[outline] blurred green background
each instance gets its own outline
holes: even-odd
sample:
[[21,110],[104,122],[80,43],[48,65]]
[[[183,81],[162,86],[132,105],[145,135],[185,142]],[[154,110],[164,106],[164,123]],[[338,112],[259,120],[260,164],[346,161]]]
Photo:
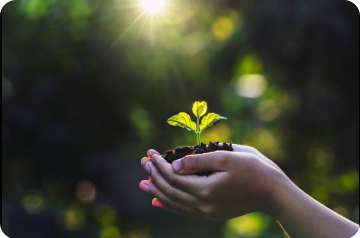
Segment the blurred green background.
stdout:
[[150,196],[139,189],[138,183],[148,176],[139,163],[150,147],[162,152],[179,146],[196,144],[196,135],[181,128],[168,125],[165,120],[180,112],[191,113],[192,103],[197,100],[208,101],[208,112],[215,112],[228,118],[219,122],[202,134],[202,142],[226,141],[253,146],[279,165],[299,187],[323,204],[355,222],[359,222],[359,22],[358,9],[348,1],[312,0],[257,0],[253,1],[209,0],[168,0],[165,7],[156,14],[145,13],[140,1],[101,0],[17,0],[6,4],[2,12],[2,230],[12,238],[85,237],[92,238],[225,238],[251,237],[282,238],[284,233],[276,221],[264,214],[254,213],[227,221],[217,223],[174,215],[152,206]]

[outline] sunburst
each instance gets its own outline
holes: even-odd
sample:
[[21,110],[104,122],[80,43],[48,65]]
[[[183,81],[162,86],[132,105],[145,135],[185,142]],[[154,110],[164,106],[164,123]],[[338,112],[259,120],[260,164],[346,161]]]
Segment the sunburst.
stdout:
[[140,3],[141,8],[146,12],[152,15],[156,14],[160,14],[164,11],[165,11],[167,3],[165,0],[141,0]]

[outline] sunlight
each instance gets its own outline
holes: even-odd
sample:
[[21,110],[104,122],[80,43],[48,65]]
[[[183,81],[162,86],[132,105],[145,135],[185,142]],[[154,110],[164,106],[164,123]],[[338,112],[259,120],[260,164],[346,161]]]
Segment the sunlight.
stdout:
[[[142,33],[149,39],[150,45],[153,45],[154,43],[155,34],[154,33],[160,25],[164,25],[168,24],[170,25],[175,23],[171,19],[175,16],[171,12],[175,6],[171,2],[171,0],[135,0],[136,2],[132,4],[120,7],[117,9],[133,8],[137,8],[139,13],[133,21],[129,17],[129,22],[131,22],[122,32],[119,36],[113,43],[101,56],[95,64],[98,64],[113,48],[130,30],[136,28],[135,25],[140,22],[140,33]],[[178,24],[181,20],[188,19],[189,18],[184,18],[176,21]],[[182,8],[176,12],[180,12],[182,14]],[[146,29],[146,33],[143,33],[144,28]],[[184,16],[190,16],[189,15]]]
[[164,0],[141,0],[141,6],[143,9],[145,11],[151,14],[155,14],[159,13],[164,9],[165,5],[166,5]]

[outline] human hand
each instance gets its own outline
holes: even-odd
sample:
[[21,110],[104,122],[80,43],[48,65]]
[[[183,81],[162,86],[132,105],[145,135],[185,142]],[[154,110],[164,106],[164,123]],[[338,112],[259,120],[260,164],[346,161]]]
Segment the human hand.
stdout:
[[[275,164],[253,148],[247,146],[233,145],[235,152],[224,151],[220,151],[204,154],[187,156],[177,161],[174,161],[172,165],[166,162],[156,151],[152,150],[148,151],[148,155],[151,159],[145,157],[142,161],[143,167],[147,170],[152,181],[142,181],[139,186],[145,191],[157,198],[153,200],[153,205],[178,214],[215,220],[222,220],[242,215],[254,211],[262,211],[270,213],[273,199],[278,181],[286,177],[280,169]],[[199,176],[193,174],[200,172],[207,172],[210,171],[214,172],[209,176]]]
[[[160,157],[158,152],[151,150],[147,151],[149,158],[144,158],[141,162],[149,175],[149,181],[142,181],[140,185],[141,189],[156,197],[153,201],[153,205],[178,214],[214,220],[222,220],[243,215],[250,212],[257,211],[265,212],[276,218],[291,238],[303,238],[307,237],[320,238],[326,237],[331,238],[346,238],[351,237],[359,230],[358,225],[348,220],[316,201],[291,182],[278,166],[255,149],[247,146],[233,145],[234,152],[224,151],[218,151],[205,154],[187,156],[170,164]],[[206,172],[213,171],[208,177],[195,175],[193,173]]]

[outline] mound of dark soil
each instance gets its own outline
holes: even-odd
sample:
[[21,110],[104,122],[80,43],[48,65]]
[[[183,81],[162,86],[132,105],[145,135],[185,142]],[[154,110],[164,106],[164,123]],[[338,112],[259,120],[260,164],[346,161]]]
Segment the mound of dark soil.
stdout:
[[178,147],[173,150],[169,150],[164,153],[166,154],[161,156],[169,163],[172,163],[173,161],[184,157],[188,155],[197,154],[207,153],[212,152],[218,150],[232,151],[234,150],[232,146],[232,142],[231,140],[229,144],[225,143],[221,144],[223,145],[219,145],[219,142],[214,142],[214,143],[210,141],[209,145],[202,143],[201,144],[201,145],[182,147]]

